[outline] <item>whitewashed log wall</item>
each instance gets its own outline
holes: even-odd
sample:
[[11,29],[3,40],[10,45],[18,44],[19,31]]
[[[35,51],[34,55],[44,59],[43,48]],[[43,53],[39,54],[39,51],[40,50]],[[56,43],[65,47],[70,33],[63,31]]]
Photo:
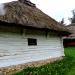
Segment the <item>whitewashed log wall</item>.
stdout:
[[[48,34],[47,38],[44,33],[37,34],[35,33],[36,34],[28,33],[24,33],[23,35],[12,33],[1,33],[0,31],[0,67],[4,67],[12,65],[20,64],[29,62],[41,60],[46,59],[53,58],[57,57],[64,56],[64,51],[63,47],[62,38],[51,34]],[[28,46],[28,42],[27,38],[33,38],[37,39],[37,46]]]

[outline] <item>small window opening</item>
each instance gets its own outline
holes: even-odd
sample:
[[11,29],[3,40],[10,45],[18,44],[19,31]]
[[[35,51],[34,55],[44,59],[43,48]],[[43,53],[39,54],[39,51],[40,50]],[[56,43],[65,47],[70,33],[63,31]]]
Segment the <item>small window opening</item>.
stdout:
[[37,39],[29,38],[28,39],[28,45],[30,46],[34,46],[35,45],[36,47],[37,43]]

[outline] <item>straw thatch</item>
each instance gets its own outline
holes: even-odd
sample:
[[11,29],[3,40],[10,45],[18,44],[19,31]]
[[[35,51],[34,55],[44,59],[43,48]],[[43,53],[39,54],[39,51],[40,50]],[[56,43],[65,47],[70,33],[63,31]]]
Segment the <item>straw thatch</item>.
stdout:
[[75,23],[71,23],[73,24],[68,24],[70,25],[66,26],[68,30],[73,34],[69,35],[69,37],[75,37]]
[[30,1],[29,3],[31,4],[24,3],[19,1],[12,1],[14,2],[6,3],[4,4],[4,8],[6,12],[5,11],[5,15],[1,16],[0,17],[0,21],[11,23],[13,23],[20,24],[20,25],[32,27],[38,28],[42,29],[41,28],[51,29],[49,30],[63,31],[67,31],[67,29],[62,25],[61,25],[56,21],[44,13],[40,10],[33,4],[32,5]]
[[70,31],[73,33],[75,33],[75,23],[73,23],[71,24],[67,26],[66,26],[69,30]]

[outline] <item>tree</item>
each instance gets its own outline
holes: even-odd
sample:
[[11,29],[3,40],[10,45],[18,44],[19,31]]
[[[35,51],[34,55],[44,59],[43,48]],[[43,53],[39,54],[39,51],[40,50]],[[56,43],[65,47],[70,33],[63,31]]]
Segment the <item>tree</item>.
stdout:
[[64,19],[63,17],[60,23],[63,24],[64,24]]
[[71,23],[75,23],[75,9],[71,11],[73,12],[72,13],[73,17],[71,18],[70,19]]

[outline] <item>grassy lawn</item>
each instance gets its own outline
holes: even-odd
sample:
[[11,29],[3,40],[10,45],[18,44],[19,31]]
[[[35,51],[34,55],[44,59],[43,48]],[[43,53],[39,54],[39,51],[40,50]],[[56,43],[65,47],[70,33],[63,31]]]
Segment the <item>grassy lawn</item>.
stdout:
[[72,61],[74,62],[73,65],[70,70],[67,74],[68,75],[75,75],[75,47],[68,47],[70,48],[65,48],[65,53],[68,58],[69,56],[72,57]]
[[65,53],[66,57],[62,60],[61,61],[57,61],[54,63],[45,65],[37,68],[33,67],[34,68],[29,68],[25,69],[20,72],[16,74],[13,75],[75,75],[75,47],[71,47],[69,48],[65,48]]

